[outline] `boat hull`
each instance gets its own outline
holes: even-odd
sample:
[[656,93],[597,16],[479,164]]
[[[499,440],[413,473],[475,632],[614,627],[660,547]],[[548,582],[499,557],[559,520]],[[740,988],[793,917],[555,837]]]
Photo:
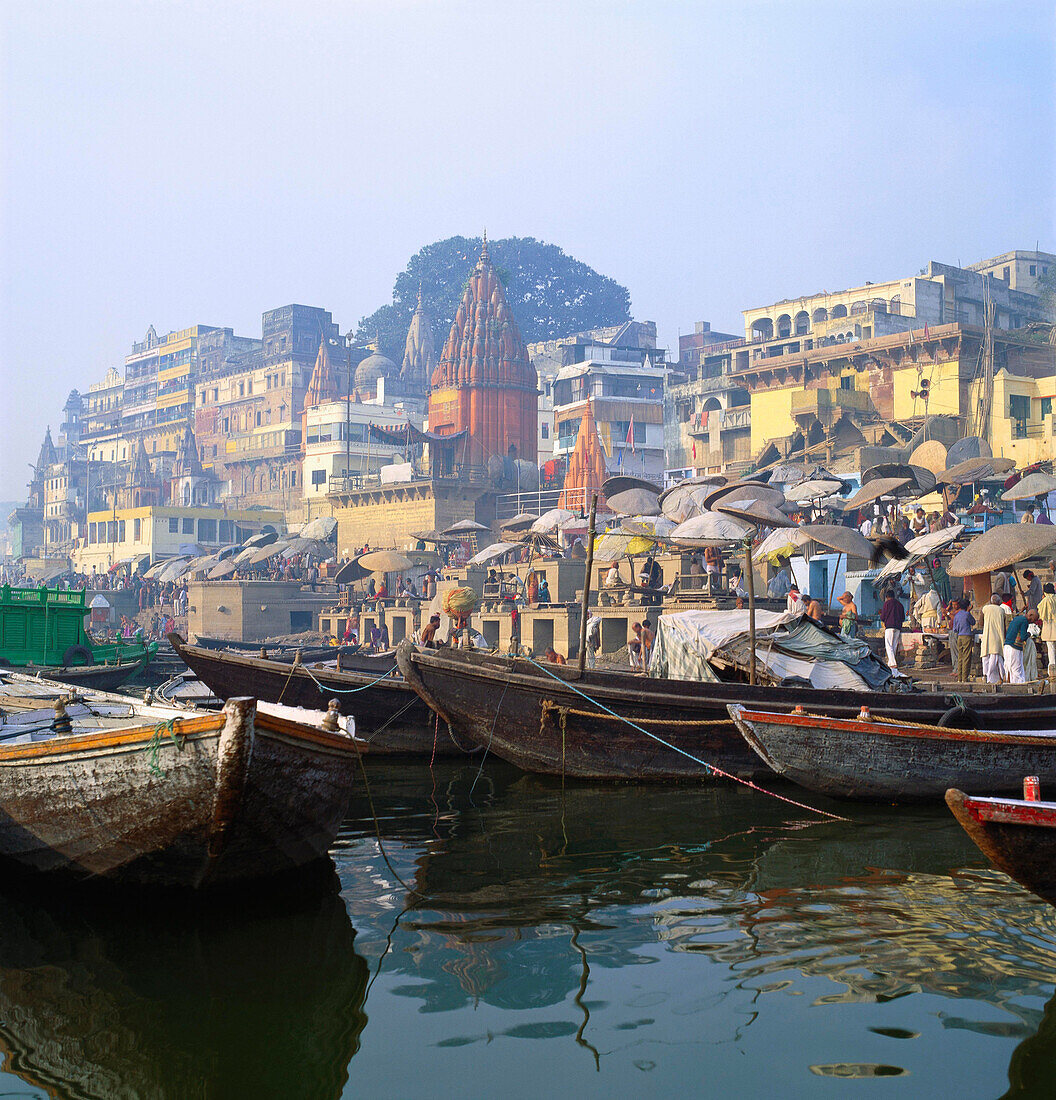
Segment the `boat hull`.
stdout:
[[828,715],[775,713],[734,704],[728,709],[749,746],[778,774],[813,792],[844,799],[895,801],[939,800],[950,787],[980,788],[1001,792],[1018,790],[1024,775],[1039,774],[1044,782],[1056,782],[1056,733],[1042,731],[1026,732],[968,731],[906,723],[834,718]]
[[338,700],[341,713],[355,717],[357,739],[367,742],[369,753],[431,755],[462,755],[442,726],[438,728],[430,709],[400,677],[384,675],[394,664],[386,662],[379,669],[377,659],[360,659],[371,664],[365,668],[322,669],[233,653],[226,653],[188,645],[178,635],[169,635],[170,643],[187,665],[220,699],[246,695],[266,701],[314,709],[324,708],[331,697]]
[[25,667],[12,670],[79,687],[107,691],[114,690],[146,669],[151,655],[145,654],[140,660],[110,665],[95,665],[51,667]]
[[253,699],[231,699],[221,714],[129,729],[105,731],[0,747],[0,854],[32,870],[144,886],[198,889],[235,886],[298,871],[324,859],[341,823],[357,773],[356,748],[351,739],[258,713]]
[[[404,641],[397,649],[397,660],[405,679],[460,738],[490,751],[527,771],[595,779],[656,780],[707,777],[708,768],[678,750],[744,778],[773,775],[772,769],[748,748],[727,711],[728,704],[750,701],[781,710],[824,705],[835,713],[852,717],[867,703],[877,715],[920,721],[975,721],[995,706],[1025,728],[1056,724],[1056,696],[983,696],[969,700],[970,710],[959,710],[956,698],[935,693],[868,693],[649,678],[629,673],[586,671],[581,681],[572,667],[537,665],[529,661],[463,650],[421,650]],[[580,691],[676,747],[669,749],[591,704]]]
[[950,809],[967,834],[992,864],[1050,904],[1056,906],[1056,804],[997,798],[972,798],[956,788],[946,791],[945,799]]

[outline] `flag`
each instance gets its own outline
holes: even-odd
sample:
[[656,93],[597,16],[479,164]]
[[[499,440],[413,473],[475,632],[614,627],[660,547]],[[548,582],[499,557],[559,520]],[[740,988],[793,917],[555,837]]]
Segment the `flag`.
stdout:
[[633,414],[632,414],[629,425],[626,441],[627,445],[630,447],[632,454],[635,453],[634,438],[634,425]]
[[692,447],[692,457],[695,462],[696,456],[696,444],[694,440]]
[[924,340],[928,340],[930,337],[928,324],[925,322],[923,337]]
[[618,454],[616,463],[617,467],[622,467],[623,461],[623,450],[621,449]]

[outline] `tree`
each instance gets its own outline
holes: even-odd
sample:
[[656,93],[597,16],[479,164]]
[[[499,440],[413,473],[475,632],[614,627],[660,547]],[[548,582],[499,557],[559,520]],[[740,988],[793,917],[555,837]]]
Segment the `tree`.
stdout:
[[[551,339],[595,328],[618,324],[631,319],[629,290],[551,244],[531,238],[510,238],[489,242],[489,250],[496,272],[504,285],[508,304],[526,342]],[[481,251],[481,238],[454,237],[428,245],[415,254],[395,280],[392,303],[384,305],[360,321],[356,336],[359,341],[373,340],[377,334],[385,354],[399,363],[421,283],[424,304],[431,318],[439,356],[469,277]]]

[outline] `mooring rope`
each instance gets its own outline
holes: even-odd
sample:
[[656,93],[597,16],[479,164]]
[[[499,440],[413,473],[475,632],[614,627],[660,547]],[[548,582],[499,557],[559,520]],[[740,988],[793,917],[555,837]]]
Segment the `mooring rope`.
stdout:
[[181,717],[174,717],[166,721],[159,722],[155,727],[151,738],[146,747],[149,758],[149,770],[153,775],[161,777],[164,773],[159,765],[160,751],[167,733],[179,752],[183,750],[185,738],[180,735],[176,727],[177,723],[181,721]]
[[750,789],[799,808],[833,820],[848,821],[845,817],[820,809],[776,793],[759,786],[750,780],[739,777],[701,759],[649,731],[640,725],[614,711],[568,681],[562,679],[531,657],[526,657],[528,661],[549,677],[577,694],[606,713],[620,720],[637,731],[703,767],[706,773],[728,779]]
[[321,694],[354,694],[372,687],[391,676],[393,672],[397,671],[398,666],[394,665],[387,671],[369,683],[350,689],[341,689],[336,687],[324,685],[318,680],[307,666],[301,665],[302,670],[315,682]]

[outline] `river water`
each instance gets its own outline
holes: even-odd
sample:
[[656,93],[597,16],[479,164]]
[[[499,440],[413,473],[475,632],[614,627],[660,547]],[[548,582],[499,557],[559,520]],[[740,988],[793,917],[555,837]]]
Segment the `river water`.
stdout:
[[822,822],[790,806],[733,787],[562,785],[474,759],[463,765],[368,765],[371,800],[361,788],[335,850],[336,888],[198,911],[132,899],[117,905],[0,884],[0,1096],[224,1098],[726,1095],[937,1097],[1053,1096],[1056,1092],[1056,913],[987,866],[944,808],[837,806],[851,821]]

